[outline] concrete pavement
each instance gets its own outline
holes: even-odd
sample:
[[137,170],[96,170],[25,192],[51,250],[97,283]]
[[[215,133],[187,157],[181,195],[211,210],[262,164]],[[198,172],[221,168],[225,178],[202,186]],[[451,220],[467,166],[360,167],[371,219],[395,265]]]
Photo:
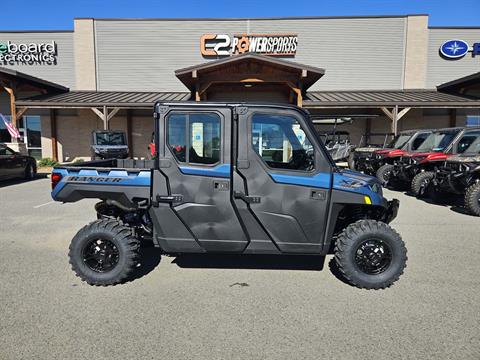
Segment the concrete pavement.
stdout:
[[95,218],[92,200],[63,205],[51,202],[48,178],[29,182],[0,184],[0,359],[318,359],[322,358],[341,359],[389,358],[394,359],[480,359],[480,252],[479,219],[456,212],[445,206],[431,205],[400,193],[387,192],[388,197],[395,196],[401,200],[400,216],[392,223],[407,243],[409,261],[405,274],[392,288],[382,291],[359,290],[338,280],[330,270],[328,256],[323,267],[318,258],[242,258],[162,257],[159,264],[157,251],[150,249],[144,276],[124,285],[102,288],[88,286],[75,277],[69,266],[67,256],[69,242],[79,228]]

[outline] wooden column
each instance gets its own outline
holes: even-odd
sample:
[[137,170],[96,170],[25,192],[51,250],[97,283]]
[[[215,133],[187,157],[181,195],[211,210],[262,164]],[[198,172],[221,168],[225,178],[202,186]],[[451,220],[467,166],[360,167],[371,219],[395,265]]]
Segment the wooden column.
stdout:
[[51,109],[50,112],[50,121],[51,131],[52,151],[52,156],[53,160],[58,161],[58,153],[57,132],[57,116],[56,109]]
[[449,121],[450,127],[454,127],[456,126],[457,110],[458,109],[451,109],[450,112],[450,123]]
[[132,111],[129,109],[126,110],[127,128],[127,139],[129,150],[129,157],[132,158],[133,158],[133,150],[132,131]]
[[15,92],[12,86],[9,87],[5,86],[4,85],[5,92],[6,90],[9,95],[10,99],[10,107],[11,121],[14,126],[17,127],[16,107],[15,106]]

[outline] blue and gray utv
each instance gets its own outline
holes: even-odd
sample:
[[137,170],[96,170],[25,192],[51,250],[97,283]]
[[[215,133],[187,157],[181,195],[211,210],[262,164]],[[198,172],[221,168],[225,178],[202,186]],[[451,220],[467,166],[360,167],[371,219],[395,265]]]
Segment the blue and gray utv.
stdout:
[[400,235],[387,224],[396,216],[399,204],[397,200],[388,201],[383,197],[381,184],[373,177],[336,167],[317,134],[307,112],[295,106],[245,103],[156,103],[155,108],[155,159],[150,161],[113,159],[54,168],[52,175],[52,198],[61,202],[73,202],[86,198],[98,198],[96,209],[98,219],[82,228],[72,240],[69,256],[73,269],[81,279],[92,285],[113,285],[128,280],[139,263],[139,248],[142,241],[152,241],[164,254],[203,253],[243,254],[314,255],[324,256],[333,253],[340,272],[347,282],[358,287],[370,289],[387,288],[399,278],[406,265],[406,249]]

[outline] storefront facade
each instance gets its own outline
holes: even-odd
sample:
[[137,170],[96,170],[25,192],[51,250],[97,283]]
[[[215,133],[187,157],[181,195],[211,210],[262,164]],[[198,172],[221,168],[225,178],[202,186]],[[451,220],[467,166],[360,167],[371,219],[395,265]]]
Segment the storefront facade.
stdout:
[[[90,157],[90,135],[92,130],[106,127],[128,131],[132,156],[145,157],[153,128],[151,104],[156,100],[235,101],[239,100],[289,102],[305,107],[318,117],[360,116],[344,128],[351,133],[354,143],[367,132],[375,133],[414,128],[440,127],[472,123],[480,115],[477,102],[457,97],[443,97],[436,94],[436,86],[480,71],[480,28],[429,28],[427,14],[384,17],[291,18],[273,19],[74,19],[74,31],[52,32],[0,32],[0,67],[11,69],[70,88],[69,97],[46,100],[50,93],[18,90],[17,107],[27,109],[18,122],[23,129],[30,152],[38,157],[57,157],[61,162]],[[0,92],[0,113],[10,115],[8,92]],[[40,101],[24,100],[34,95],[44,96]],[[1,141],[5,141],[5,130],[0,126]],[[226,61],[239,56],[244,60]]]

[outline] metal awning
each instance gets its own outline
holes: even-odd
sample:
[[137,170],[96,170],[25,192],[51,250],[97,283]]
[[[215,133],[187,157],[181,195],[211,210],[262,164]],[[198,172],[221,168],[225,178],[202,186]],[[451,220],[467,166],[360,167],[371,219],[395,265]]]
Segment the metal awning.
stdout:
[[396,106],[406,108],[475,108],[480,107],[480,100],[439,92],[435,90],[387,90],[383,91],[316,91],[308,92],[304,100],[304,108],[371,108],[392,107]]
[[7,81],[15,83],[16,87],[25,86],[38,90],[43,90],[51,92],[67,92],[69,89],[63,86],[46,80],[11,69],[10,68],[0,67],[0,81]]
[[24,106],[30,108],[49,108],[53,109],[66,108],[92,108],[102,107],[126,109],[141,108],[148,109],[152,109],[156,101],[186,101],[191,98],[191,94],[187,92],[133,92],[111,91],[72,91],[63,94],[45,95],[38,96],[25,99],[20,99],[15,103],[19,106]]

